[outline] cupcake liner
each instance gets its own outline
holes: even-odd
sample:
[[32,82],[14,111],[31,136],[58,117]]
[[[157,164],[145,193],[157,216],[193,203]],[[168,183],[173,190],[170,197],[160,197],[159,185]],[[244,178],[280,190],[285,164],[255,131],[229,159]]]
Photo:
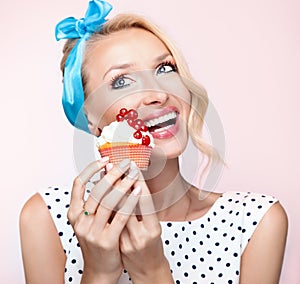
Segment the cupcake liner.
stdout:
[[130,160],[135,162],[138,167],[142,170],[146,170],[149,165],[150,156],[152,151],[152,147],[144,145],[137,144],[119,143],[106,143],[98,148],[101,157],[109,156],[111,163],[116,164],[120,163],[123,159],[129,158]]

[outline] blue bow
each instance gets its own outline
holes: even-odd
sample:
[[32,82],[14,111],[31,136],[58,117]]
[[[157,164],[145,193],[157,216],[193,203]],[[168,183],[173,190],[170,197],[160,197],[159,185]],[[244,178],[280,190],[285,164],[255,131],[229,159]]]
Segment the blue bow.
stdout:
[[72,125],[89,133],[88,122],[83,109],[84,99],[84,95],[81,72],[82,60],[84,48],[84,44],[88,39],[92,33],[100,30],[102,26],[106,21],[105,17],[108,15],[112,8],[110,4],[104,1],[98,0],[91,0],[84,18],[76,19],[73,17],[69,17],[61,21],[56,25],[55,32],[56,40],[65,39],[72,39],[79,38],[69,55],[66,62],[64,72],[64,81],[62,102],[65,114]]

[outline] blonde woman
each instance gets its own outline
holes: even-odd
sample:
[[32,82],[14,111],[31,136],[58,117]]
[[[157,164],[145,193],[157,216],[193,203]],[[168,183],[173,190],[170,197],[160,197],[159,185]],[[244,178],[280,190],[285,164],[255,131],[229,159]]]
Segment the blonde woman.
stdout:
[[[202,283],[278,283],[284,254],[287,230],[287,219],[284,209],[274,197],[256,193],[231,192],[215,193],[196,188],[188,183],[180,174],[178,158],[185,148],[190,135],[195,145],[208,157],[212,164],[218,157],[211,147],[202,142],[200,135],[208,102],[205,90],[192,78],[182,57],[170,40],[154,25],[142,17],[135,15],[119,15],[109,20],[105,19],[111,8],[107,2],[95,0],[90,2],[85,18],[79,20],[67,18],[59,23],[56,30],[57,39],[67,38],[61,65],[64,77],[63,105],[67,117],[74,126],[95,136],[99,136],[104,126],[115,120],[115,116],[121,108],[135,109],[145,121],[155,120],[162,121],[163,117],[172,116],[167,128],[160,125],[152,125],[149,129],[156,141],[149,169],[142,172],[127,158],[117,165],[112,165],[106,157],[89,164],[74,180],[72,188],[50,187],[37,193],[27,201],[20,215],[20,228],[24,269],[27,283]],[[91,183],[91,178],[96,174],[105,171],[99,181]],[[136,216],[136,207],[141,211]]]

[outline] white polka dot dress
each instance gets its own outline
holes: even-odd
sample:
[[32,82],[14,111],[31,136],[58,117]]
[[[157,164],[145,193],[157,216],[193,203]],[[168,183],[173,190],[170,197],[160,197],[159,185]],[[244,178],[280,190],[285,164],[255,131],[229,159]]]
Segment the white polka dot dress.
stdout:
[[[239,283],[240,267],[241,256],[258,224],[268,210],[278,200],[273,197],[256,193],[234,192],[226,192],[218,199],[206,214],[197,220],[177,222],[161,222],[162,230],[162,239],[164,247],[164,252],[169,262],[175,284],[210,284]],[[79,244],[66,216],[69,205],[70,192],[67,188],[50,187],[40,192],[48,207],[55,224],[67,257],[65,269],[65,283],[80,283],[83,270],[83,260]],[[128,274],[124,269],[118,284],[128,284],[132,283]]]

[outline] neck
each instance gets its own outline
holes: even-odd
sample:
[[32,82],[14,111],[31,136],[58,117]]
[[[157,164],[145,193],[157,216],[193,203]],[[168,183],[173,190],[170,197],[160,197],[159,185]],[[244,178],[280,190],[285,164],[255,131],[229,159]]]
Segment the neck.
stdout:
[[[151,166],[149,170],[145,175],[146,182],[149,189],[152,195],[153,202],[160,220],[185,220],[185,217],[188,211],[189,203],[189,198],[187,194],[186,194],[190,187],[190,186],[184,179],[180,174],[179,167],[178,158],[167,160],[162,169],[161,167],[161,161],[151,161]],[[159,174],[155,174],[158,170]]]

